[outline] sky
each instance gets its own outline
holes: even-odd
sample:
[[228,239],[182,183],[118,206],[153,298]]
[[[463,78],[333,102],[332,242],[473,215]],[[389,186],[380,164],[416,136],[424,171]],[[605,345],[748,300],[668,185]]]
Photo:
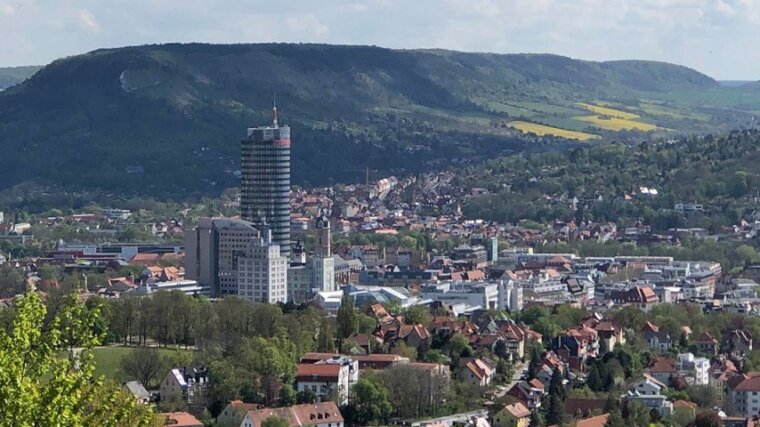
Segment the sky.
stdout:
[[0,66],[46,64],[57,58],[86,52],[97,48],[168,42],[249,43],[262,42],[315,42],[337,44],[365,44],[396,48],[442,48],[466,51],[506,53],[551,53],[590,60],[641,59],[665,61],[691,67],[719,80],[760,80],[760,0],[268,0],[0,0]]

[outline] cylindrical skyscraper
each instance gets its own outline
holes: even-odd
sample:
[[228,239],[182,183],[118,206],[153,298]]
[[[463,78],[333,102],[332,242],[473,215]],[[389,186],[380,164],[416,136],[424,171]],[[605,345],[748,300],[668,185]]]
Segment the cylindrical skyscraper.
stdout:
[[276,106],[273,110],[273,126],[249,128],[246,137],[241,144],[241,218],[254,224],[267,223],[272,233],[272,241],[280,246],[280,254],[288,259],[290,255],[290,128],[286,126],[278,126]]

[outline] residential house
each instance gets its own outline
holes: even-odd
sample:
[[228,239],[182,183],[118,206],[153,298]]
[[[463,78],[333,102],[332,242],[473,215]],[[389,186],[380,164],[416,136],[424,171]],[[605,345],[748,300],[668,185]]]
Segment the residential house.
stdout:
[[647,321],[642,331],[642,334],[644,338],[648,343],[651,349],[661,352],[666,352],[674,345],[673,339],[670,334],[664,331],[660,331],[659,327],[650,322]]
[[208,383],[208,373],[205,367],[202,366],[195,368],[184,367],[171,369],[164,377],[160,384],[160,401],[167,401],[193,403],[193,401],[201,396],[203,391]]
[[304,404],[281,408],[266,408],[250,411],[249,410],[239,427],[261,427],[264,420],[273,416],[285,419],[289,423],[290,427],[344,427],[344,420],[335,402],[330,401],[314,404]]
[[667,357],[661,356],[651,360],[645,371],[651,376],[660,382],[667,385],[670,381],[670,379],[678,374],[678,370],[676,368],[676,361]]
[[739,371],[732,361],[723,356],[714,362],[710,368],[710,372],[709,383],[713,388],[718,396],[724,396],[727,385],[727,381],[732,377],[739,374]]
[[704,331],[696,340],[696,344],[699,349],[701,353],[711,356],[711,357],[717,355],[718,351],[718,340],[712,335],[708,332]]
[[710,363],[709,359],[702,357],[696,357],[691,353],[677,354],[677,366],[678,374],[691,379],[690,383],[694,385],[706,385],[709,383],[710,373]]
[[474,359],[464,359],[460,362],[462,366],[459,368],[458,376],[460,380],[478,386],[484,387],[490,385],[491,382],[495,373],[495,367],[481,359],[478,358]]
[[629,389],[626,399],[639,402],[650,410],[655,410],[662,416],[669,416],[672,412],[672,403],[667,400],[667,397],[661,393],[668,387],[666,385],[651,375],[643,374],[642,378],[632,384]]
[[399,340],[403,341],[408,345],[417,348],[424,342],[431,343],[432,339],[431,333],[422,324],[412,325],[405,324],[399,319],[392,323],[379,325],[373,334],[392,347]]
[[492,423],[493,427],[527,427],[530,421],[531,411],[522,402],[517,402],[506,406],[500,411],[499,411],[494,415]]
[[634,305],[644,310],[648,310],[653,305],[658,303],[659,301],[653,289],[646,287],[633,286],[627,290],[620,290],[614,289],[610,291],[606,298],[617,305]]
[[151,398],[150,394],[142,384],[138,381],[130,381],[125,383],[122,387],[123,390],[128,392],[136,398],[138,402],[143,403],[149,403]]
[[161,413],[157,415],[164,418],[164,426],[181,427],[204,427],[203,421],[202,422],[192,415],[186,412],[174,412],[170,413]]
[[351,378],[358,378],[358,364],[355,375],[351,370],[351,364],[329,363],[299,363],[296,376],[296,386],[297,392],[303,392],[310,389],[317,397],[320,401],[324,401],[336,399],[342,405],[347,404],[351,382]]
[[746,374],[736,375],[726,381],[727,386],[725,399],[726,403],[724,406],[729,415],[740,415],[746,417],[753,417],[760,414],[760,372],[751,372]]
[[536,410],[540,408],[542,399],[546,393],[544,385],[539,380],[535,378],[529,381],[521,380],[514,384],[507,392],[507,394],[517,399],[527,406],[530,410]]
[[566,362],[561,359],[555,352],[547,352],[544,357],[540,365],[536,375],[538,380],[546,387],[548,387],[555,370],[559,369],[563,375],[566,371]]
[[737,329],[732,331],[729,337],[729,346],[731,351],[736,354],[742,355],[749,354],[753,349],[753,345],[752,336],[750,332],[746,330]]
[[553,347],[558,356],[573,369],[580,370],[582,369],[587,358],[598,356],[599,346],[598,331],[584,325],[569,329],[554,339]]
[[222,411],[216,419],[216,427],[239,427],[249,411],[255,411],[262,408],[262,405],[251,403],[246,403],[240,400],[234,400],[229,403]]
[[621,344],[625,344],[625,333],[624,329],[620,323],[614,320],[603,319],[601,315],[595,313],[595,314],[586,318],[581,321],[581,324],[587,327],[591,328],[597,332],[599,343],[599,349],[603,352],[608,352],[613,351],[616,345]]

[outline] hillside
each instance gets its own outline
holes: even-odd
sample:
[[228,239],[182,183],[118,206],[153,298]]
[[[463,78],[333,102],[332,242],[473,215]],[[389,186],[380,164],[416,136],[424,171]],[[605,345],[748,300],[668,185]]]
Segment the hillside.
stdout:
[[0,67],[0,91],[20,83],[29,78],[40,69],[43,68],[40,66],[21,66],[17,67]]
[[[455,179],[464,199],[469,189],[475,186],[487,189],[488,194],[470,198],[463,208],[468,217],[510,222],[528,219],[542,224],[560,218],[570,220],[615,221],[620,228],[642,223],[664,233],[671,228],[696,227],[705,228],[714,233],[720,233],[720,227],[736,225],[744,214],[756,211],[756,197],[760,187],[757,171],[760,160],[760,130],[733,131],[725,136],[687,137],[676,142],[641,143],[628,145],[616,143],[578,148],[565,153],[548,152],[505,157],[462,169]],[[696,203],[703,206],[705,212],[684,216],[672,211],[677,203]],[[657,190],[652,192],[642,188]]]
[[[119,192],[178,196],[215,193],[235,184],[240,140],[248,126],[266,124],[275,92],[282,118],[293,127],[293,182],[307,184],[359,180],[366,166],[384,173],[407,173],[449,165],[452,158],[478,161],[511,152],[545,148],[510,124],[516,120],[590,134],[598,140],[639,140],[649,134],[714,131],[744,124],[755,110],[760,110],[760,97],[720,86],[717,82],[693,70],[668,64],[640,61],[591,62],[550,55],[505,55],[429,50],[392,50],[375,47],[292,44],[229,45],[175,44],[102,50],[55,61],[21,84],[0,92],[0,189],[30,180],[59,183],[65,187],[96,187]],[[540,141],[565,146],[566,140],[544,135]]]

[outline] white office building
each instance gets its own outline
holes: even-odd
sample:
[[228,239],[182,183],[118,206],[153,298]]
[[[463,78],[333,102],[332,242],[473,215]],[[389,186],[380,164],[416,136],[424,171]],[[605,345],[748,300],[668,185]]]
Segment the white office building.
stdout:
[[238,295],[243,298],[257,302],[272,303],[287,302],[288,294],[287,282],[288,266],[287,258],[280,255],[280,246],[272,242],[271,233],[267,228],[260,233],[265,237],[252,240],[245,255],[238,257]]

